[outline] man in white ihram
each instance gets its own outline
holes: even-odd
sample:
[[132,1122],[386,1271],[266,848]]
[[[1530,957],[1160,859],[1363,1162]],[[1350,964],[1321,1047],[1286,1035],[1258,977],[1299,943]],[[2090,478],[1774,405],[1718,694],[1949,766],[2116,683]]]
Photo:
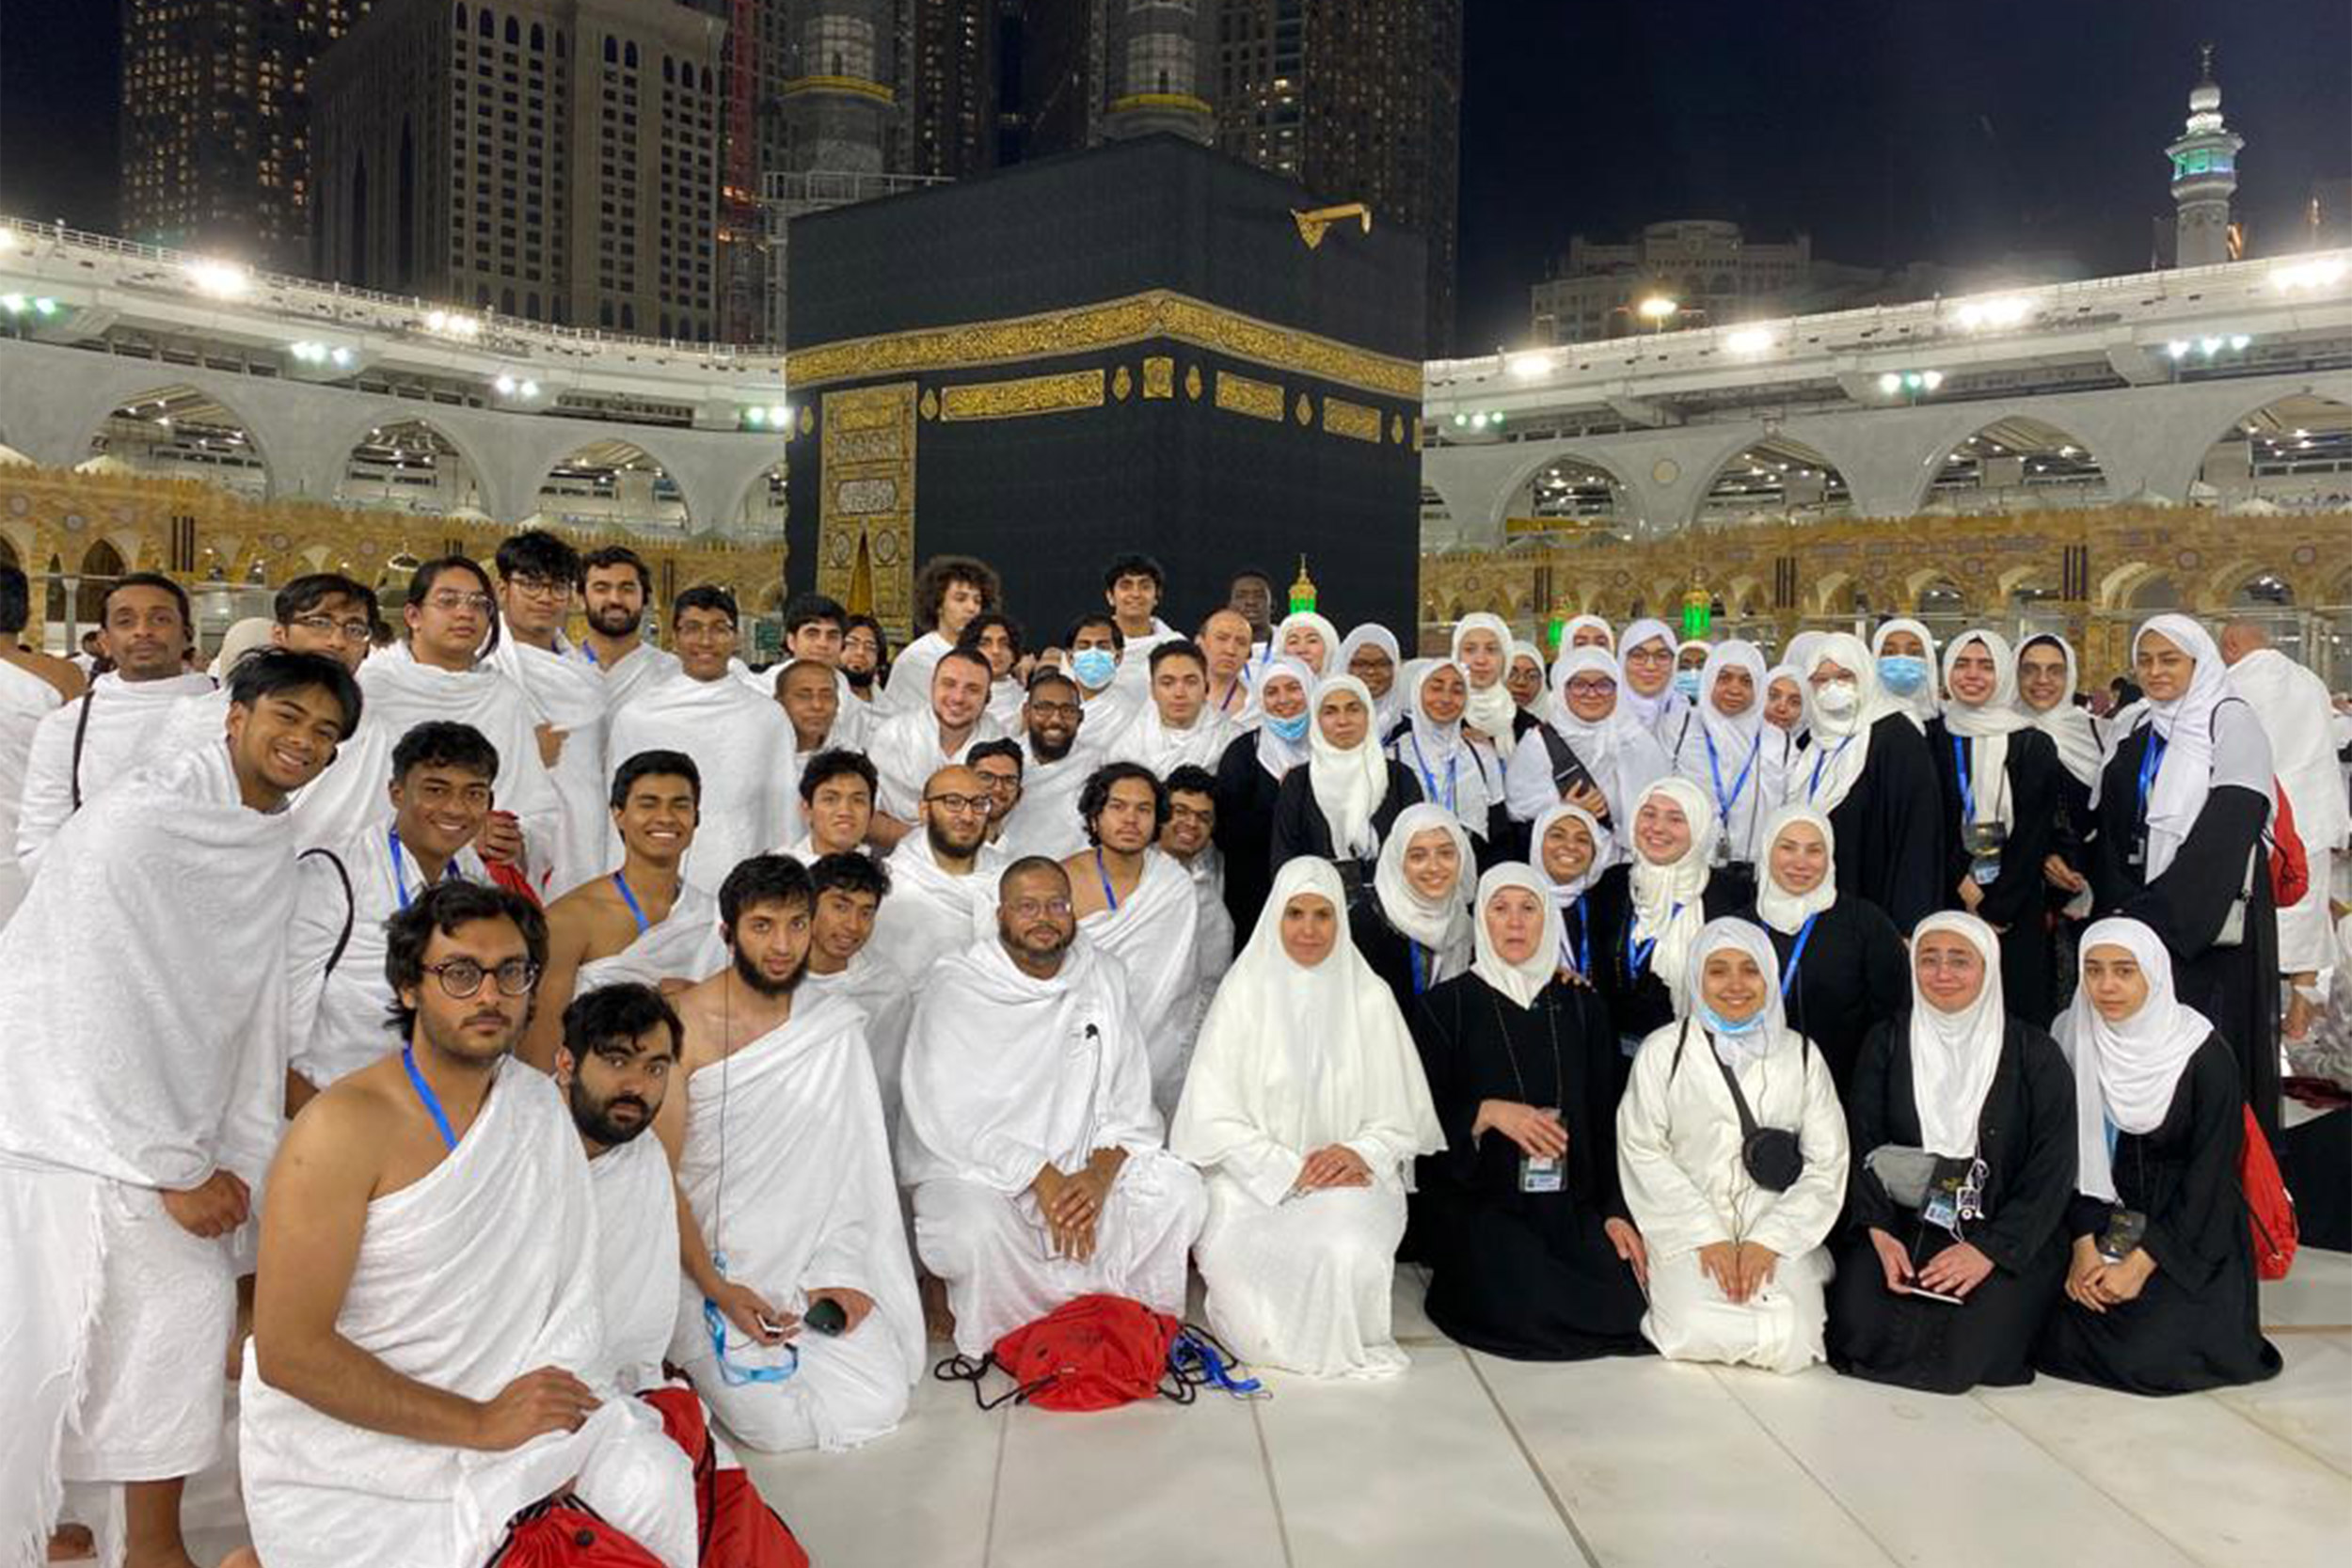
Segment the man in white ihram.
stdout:
[[946,1282],[959,1353],[982,1355],[1003,1334],[1084,1293],[1118,1293],[1173,1316],[1184,1311],[1187,1255],[1206,1214],[1200,1177],[1165,1149],[1162,1121],[1152,1106],[1150,1069],[1122,970],[1078,936],[1067,874],[1053,862],[1034,857],[1015,863],[1001,879],[997,932],[931,968],[912,1025],[902,1080],[901,1180],[913,1185],[916,1247],[924,1264]]

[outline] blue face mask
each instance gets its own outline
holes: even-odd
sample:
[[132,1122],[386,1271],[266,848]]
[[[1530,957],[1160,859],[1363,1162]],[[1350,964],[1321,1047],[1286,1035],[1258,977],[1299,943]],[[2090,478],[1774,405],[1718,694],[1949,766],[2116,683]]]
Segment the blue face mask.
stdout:
[[1768,1008],[1759,1007],[1756,1012],[1745,1020],[1732,1021],[1724,1019],[1710,1006],[1701,1002],[1698,1009],[1704,1025],[1712,1033],[1738,1037],[1754,1032],[1765,1023]]
[[1112,651],[1098,647],[1090,647],[1076,652],[1072,657],[1073,672],[1081,686],[1089,690],[1098,690],[1109,685],[1116,673],[1117,660]]
[[1922,657],[1890,655],[1881,657],[1877,663],[1882,684],[1887,690],[1900,696],[1909,696],[1924,689],[1928,680],[1928,663]]
[[1295,717],[1287,719],[1267,715],[1263,721],[1266,727],[1279,738],[1287,742],[1295,743],[1306,737],[1312,715],[1303,710]]
[[1701,671],[1696,669],[1677,670],[1672,679],[1673,689],[1695,704],[1700,694]]

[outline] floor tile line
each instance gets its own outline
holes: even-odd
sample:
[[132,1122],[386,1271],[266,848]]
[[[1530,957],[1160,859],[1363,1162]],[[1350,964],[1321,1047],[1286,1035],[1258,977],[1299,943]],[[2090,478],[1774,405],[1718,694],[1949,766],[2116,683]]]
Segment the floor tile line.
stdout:
[[2079,1479],[2083,1483],[2191,1560],[2206,1564],[2214,1560],[2110,1490],[2101,1481],[2007,1415],[2000,1408],[1974,1390],[1965,1396],[2008,1427],[2058,1465]]
[[1295,1560],[1288,1529],[1286,1514],[1270,1451],[1270,1444],[1260,1413],[1261,1399],[1247,1400],[1250,1421],[1256,1436],[1262,1463],[1262,1469],[1271,1500],[1284,1568],[1295,1568]]
[[[2267,1423],[2255,1414],[2219,1398],[2212,1391],[2203,1391],[2199,1397],[2204,1398],[2263,1434],[2296,1451],[2330,1472],[2352,1479],[2352,1470],[2310,1447],[2300,1439]],[[2263,1385],[2250,1385],[2249,1388],[2260,1388]]]
[[2352,1333],[2352,1324],[2280,1324],[2265,1326],[2262,1331],[2265,1337],[2305,1335],[2325,1335]]
[[[1899,1564],[1905,1560],[1869,1527],[1836,1490],[1820,1475],[1740,1395],[1736,1375],[1740,1370],[1708,1365],[1703,1369],[1776,1449],[1780,1450],[1886,1559],[1890,1564]],[[1778,1373],[1754,1373],[1757,1375],[1782,1376]]]
[[989,1568],[993,1560],[994,1529],[997,1519],[1011,1419],[1010,1407],[1006,1407],[993,1413],[996,1417],[997,1446],[983,1538],[982,1568]]
[[1576,1520],[1565,1500],[1518,1429],[1515,1419],[1486,1375],[1477,1356],[1466,1347],[1456,1347],[1529,1469],[1556,1513],[1587,1568],[1602,1568],[1599,1557]]

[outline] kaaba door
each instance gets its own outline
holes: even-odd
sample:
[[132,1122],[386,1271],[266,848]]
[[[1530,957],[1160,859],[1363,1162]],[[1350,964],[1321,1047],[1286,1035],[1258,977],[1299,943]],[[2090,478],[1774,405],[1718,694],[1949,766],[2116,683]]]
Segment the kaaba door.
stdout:
[[873,614],[900,644],[911,635],[916,462],[916,384],[904,382],[825,393],[822,399],[821,475],[818,589],[857,611]]

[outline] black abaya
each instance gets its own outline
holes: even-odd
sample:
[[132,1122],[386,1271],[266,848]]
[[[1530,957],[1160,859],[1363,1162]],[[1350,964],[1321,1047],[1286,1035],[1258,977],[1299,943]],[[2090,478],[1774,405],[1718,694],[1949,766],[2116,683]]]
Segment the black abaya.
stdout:
[[[1425,1308],[1438,1328],[1466,1346],[1518,1359],[1568,1360],[1648,1353],[1638,1327],[1646,1304],[1629,1264],[1617,1257],[1603,1224],[1629,1216],[1619,1188],[1615,1140],[1616,1046],[1605,1010],[1591,990],[1555,980],[1522,1010],[1471,973],[1439,984],[1408,1014],[1448,1148],[1417,1161],[1416,1229],[1433,1274]],[[1491,1099],[1558,1107],[1568,1134],[1562,1191],[1520,1192],[1520,1148],[1499,1131],[1470,1136],[1482,1101]]]
[[1415,943],[1388,919],[1375,889],[1351,915],[1350,929],[1354,943],[1375,975],[1389,988],[1403,1016],[1410,1019],[1418,996],[1435,984],[1428,976],[1436,962],[1430,950]]
[[[2037,1369],[2058,1377],[2144,1394],[2171,1394],[2259,1382],[2278,1374],[2281,1358],[2260,1333],[2256,1273],[2248,1212],[2238,1186],[2237,1168],[2244,1141],[2244,1101],[2236,1058],[2217,1033],[2198,1048],[2182,1073],[2165,1119],[2148,1134],[2118,1133],[2111,1163],[2120,1205],[2147,1214],[2143,1246],[2157,1265],[2137,1298],[2095,1314],[2064,1297],[2049,1319],[2034,1358]],[[2064,1229],[2069,1241],[2105,1231],[2114,1205],[2077,1192],[2068,1206]]]
[[[1979,1155],[1988,1166],[1981,1222],[1964,1222],[1964,1238],[1923,1221],[1916,1211],[1897,1205],[1865,1166],[1864,1156],[1882,1145],[1920,1148],[1922,1134],[1915,1090],[1908,1018],[1898,1016],[1871,1032],[1851,1091],[1844,1096],[1853,1159],[1849,1202],[1828,1299],[1827,1344],[1831,1365],[1848,1375],[1944,1394],[2031,1382],[2033,1349],[2043,1323],[2062,1293],[2070,1244],[2062,1224],[2074,1186],[2076,1126],[2072,1071],[2056,1044],[2041,1029],[2012,1016],[2006,1022],[2000,1059],[1979,1117]],[[1959,1306],[1890,1291],[1869,1232],[1875,1227],[1908,1247],[1915,1270],[1963,1238],[1993,1261],[1994,1269]]]
[[[1588,892],[1583,904],[1589,927],[1594,974],[1590,976],[1600,991],[1620,1041],[1638,1041],[1675,1019],[1674,1006],[1667,983],[1631,940],[1633,914],[1630,887],[1631,864],[1622,862],[1604,872]],[[1740,912],[1753,904],[1754,886],[1725,869],[1713,870],[1700,898],[1704,918],[1710,920]]]
[[[1789,966],[1801,934],[1764,927],[1779,959],[1788,1023],[1819,1046],[1842,1098],[1852,1082],[1864,1041],[1875,1025],[1908,1009],[1911,1003],[1910,965],[1903,941],[1884,913],[1864,898],[1843,893],[1816,919],[1790,985]],[[1763,925],[1752,909],[1740,912]]]
[[[2052,739],[2038,730],[2023,729],[2009,735],[2004,774],[2013,821],[2000,853],[1998,877],[1985,886],[1976,913],[1998,931],[2004,1004],[2010,1015],[2047,1029],[2055,1013],[2056,944],[2046,915],[2044,862],[2053,850],[2059,809],[2058,779],[2065,776]],[[1961,837],[1965,813],[1960,787],[1962,760],[1954,751],[1968,752],[1970,738],[1952,735],[1940,718],[1928,725],[1929,750],[1939,778],[1944,814],[1944,909],[1963,909],[1959,887],[1970,876],[1971,859]]]
[[[1310,763],[1300,763],[1282,781],[1272,816],[1266,867],[1269,878],[1290,860],[1310,854],[1334,862],[1345,880],[1353,877],[1357,885],[1351,888],[1351,909],[1359,908],[1370,895],[1377,854],[1356,859],[1335,850],[1331,830],[1312,792]],[[1383,844],[1404,808],[1421,802],[1422,796],[1409,768],[1384,757],[1387,778],[1386,794],[1371,818],[1375,835]]]
[[[1897,712],[1878,720],[1870,729],[1867,756],[1860,776],[1828,816],[1836,837],[1836,886],[1878,906],[1901,932],[1910,932],[1924,916],[1945,907],[1943,847],[1935,768],[1924,736],[1908,717]],[[1817,768],[1825,769],[1839,742],[1818,736],[1791,778],[1791,800],[1808,800]]]
[[1271,887],[1270,855],[1273,816],[1280,784],[1259,761],[1257,735],[1244,734],[1230,743],[1220,758],[1216,772],[1215,841],[1221,853],[1224,872],[1224,898],[1235,929],[1235,951],[1245,948]]

